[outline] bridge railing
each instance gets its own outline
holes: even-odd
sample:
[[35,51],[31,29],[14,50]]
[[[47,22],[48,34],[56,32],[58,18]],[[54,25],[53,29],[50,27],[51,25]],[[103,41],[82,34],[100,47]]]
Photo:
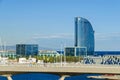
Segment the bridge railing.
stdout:
[[24,64],[16,63],[12,64],[8,63],[10,64],[0,64],[0,66],[20,66],[33,67],[80,67],[84,66],[82,67],[87,66],[92,66],[90,67],[99,66],[107,66],[111,67],[116,66],[120,67],[120,65],[115,65],[101,64],[82,64],[78,63],[80,64],[76,63],[63,63],[61,66],[61,63],[49,63],[37,64],[39,63],[31,64]]

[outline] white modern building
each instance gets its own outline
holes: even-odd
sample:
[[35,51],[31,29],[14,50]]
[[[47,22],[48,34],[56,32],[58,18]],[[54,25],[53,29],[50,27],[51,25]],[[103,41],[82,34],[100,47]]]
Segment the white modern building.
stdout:
[[40,50],[38,56],[46,56],[50,57],[51,55],[51,57],[60,56],[60,55],[57,51],[51,50]]

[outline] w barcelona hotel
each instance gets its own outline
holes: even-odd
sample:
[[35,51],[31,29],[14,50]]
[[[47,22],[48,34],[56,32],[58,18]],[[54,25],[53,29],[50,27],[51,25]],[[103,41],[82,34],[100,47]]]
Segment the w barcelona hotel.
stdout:
[[65,47],[65,52],[66,56],[81,56],[94,55],[94,31],[91,24],[90,23],[87,19],[80,17],[75,17],[75,42],[73,47]]

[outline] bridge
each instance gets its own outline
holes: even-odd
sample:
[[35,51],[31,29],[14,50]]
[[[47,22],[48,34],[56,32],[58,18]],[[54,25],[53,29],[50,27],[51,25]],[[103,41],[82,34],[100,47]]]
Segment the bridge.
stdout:
[[77,64],[73,63],[69,64],[52,64],[49,63],[45,64],[41,64],[43,65],[39,64],[4,64],[0,65],[0,75],[3,76],[7,77],[8,80],[12,80],[11,76],[15,74],[30,73],[43,73],[56,74],[60,76],[61,76],[60,80],[64,80],[64,78],[70,76],[74,75],[87,74],[85,73],[90,74],[113,74],[120,75],[120,66],[118,65],[107,65],[95,64],[97,65],[93,64]]

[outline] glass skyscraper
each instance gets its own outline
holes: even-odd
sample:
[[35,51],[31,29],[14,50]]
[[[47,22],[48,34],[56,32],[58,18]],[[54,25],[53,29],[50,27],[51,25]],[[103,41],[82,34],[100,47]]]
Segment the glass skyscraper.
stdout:
[[86,48],[87,52],[87,55],[93,55],[94,53],[94,31],[91,24],[90,23],[87,19],[80,17],[75,17],[75,47],[77,47]]

